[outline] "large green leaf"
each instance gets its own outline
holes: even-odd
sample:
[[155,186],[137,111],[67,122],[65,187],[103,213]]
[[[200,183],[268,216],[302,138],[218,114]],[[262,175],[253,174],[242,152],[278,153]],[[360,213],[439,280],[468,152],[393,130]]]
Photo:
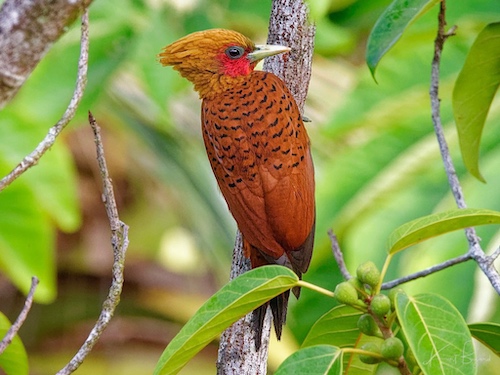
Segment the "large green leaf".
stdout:
[[414,220],[402,225],[391,233],[388,246],[390,254],[395,253],[416,244],[436,236],[457,230],[475,226],[490,224],[500,224],[500,212],[484,209],[471,209],[456,209],[426,216]]
[[346,305],[342,305],[334,308],[318,319],[309,332],[302,344],[302,347],[325,344],[336,346],[340,348],[347,347],[354,347],[361,333],[357,327],[357,323],[362,312]]
[[36,276],[40,281],[34,297],[37,302],[50,302],[55,298],[56,288],[55,254],[54,253],[55,239],[49,218],[41,209],[32,191],[21,181],[17,181],[0,193],[0,238],[0,269],[22,292],[27,293],[31,285],[31,276]]
[[[6,375],[28,375],[28,357],[22,342],[16,334],[10,344],[0,356],[0,369],[3,369]],[[11,325],[10,321],[0,312],[0,338],[3,338],[9,329]]]
[[227,284],[207,301],[186,324],[166,348],[158,362],[154,374],[176,374],[191,358],[224,330],[240,318],[272,298],[297,285],[299,280],[296,274],[288,268],[280,266],[263,266],[245,273]]
[[423,373],[429,375],[439,374],[444,375],[451,374],[455,375],[460,374],[471,375],[476,373],[476,360],[471,336],[468,328],[463,318],[456,308],[447,300],[439,295],[431,294],[422,294],[410,297],[403,293],[398,293],[396,297],[396,312],[403,331],[409,345]]
[[[356,324],[363,313],[347,305],[342,305],[334,308],[319,318],[311,328],[302,345],[302,348],[317,345],[332,345],[339,348],[354,347],[358,347],[368,341],[377,340],[381,339],[366,336],[361,334]],[[351,375],[363,374],[364,375],[375,373],[378,367],[372,365],[366,364],[360,361],[358,355],[345,354],[343,357],[343,365],[344,369],[348,369],[348,373]]]
[[479,170],[479,152],[481,137],[489,109],[500,84],[500,22],[488,24],[480,33],[472,46],[462,69],[456,81],[452,100],[461,152],[465,165],[471,174],[480,180],[485,181]]
[[298,375],[338,375],[342,374],[342,351],[337,347],[329,345],[317,345],[315,346],[310,346],[302,349],[289,356],[280,366],[275,373],[275,375],[287,375],[291,374]]
[[373,76],[376,68],[381,59],[387,52],[400,38],[407,27],[420,16],[433,7],[440,0],[394,0],[378,19],[371,32],[367,44],[366,61]]
[[498,356],[500,356],[500,324],[496,323],[481,323],[469,324],[469,329],[473,337],[482,343],[495,353]]

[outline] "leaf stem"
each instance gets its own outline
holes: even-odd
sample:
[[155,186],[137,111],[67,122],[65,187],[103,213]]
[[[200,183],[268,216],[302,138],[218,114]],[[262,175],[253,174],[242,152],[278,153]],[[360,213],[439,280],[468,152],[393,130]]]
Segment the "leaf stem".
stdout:
[[384,263],[383,267],[381,271],[380,278],[379,282],[374,290],[373,296],[374,295],[379,294],[383,284],[383,279],[384,279],[387,272],[388,268],[393,256],[393,254],[388,254],[388,255]]
[[313,290],[327,296],[332,298],[334,297],[334,293],[331,291],[323,288],[314,284],[312,284],[302,280],[300,280],[297,282],[297,286],[302,287],[309,288],[307,289]]

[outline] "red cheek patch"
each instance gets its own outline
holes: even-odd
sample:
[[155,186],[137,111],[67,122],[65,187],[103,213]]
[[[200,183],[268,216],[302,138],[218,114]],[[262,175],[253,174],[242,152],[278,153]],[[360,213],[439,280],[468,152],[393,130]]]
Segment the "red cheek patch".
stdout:
[[232,59],[228,57],[225,53],[221,53],[217,57],[221,64],[221,73],[229,76],[234,77],[245,75],[251,74],[253,67],[247,57],[247,52],[241,57],[237,59]]

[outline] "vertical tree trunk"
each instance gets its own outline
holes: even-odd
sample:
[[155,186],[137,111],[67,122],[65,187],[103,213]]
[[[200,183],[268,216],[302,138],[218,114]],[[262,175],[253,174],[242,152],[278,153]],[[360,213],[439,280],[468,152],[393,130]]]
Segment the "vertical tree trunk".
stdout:
[[[315,27],[308,22],[308,10],[302,0],[273,0],[269,28],[268,43],[288,46],[292,49],[289,55],[268,57],[264,64],[264,70],[274,73],[285,81],[294,96],[299,107],[302,112],[307,94],[311,72]],[[217,370],[217,375],[264,375],[267,371],[267,363],[268,349],[271,321],[271,315],[268,309],[262,335],[262,344],[259,351],[255,351],[253,327],[251,323],[251,313],[240,320],[230,327],[222,334],[218,353]],[[232,279],[251,269],[249,260],[244,257],[242,249],[241,234],[238,232],[233,253],[233,258],[230,277]]]

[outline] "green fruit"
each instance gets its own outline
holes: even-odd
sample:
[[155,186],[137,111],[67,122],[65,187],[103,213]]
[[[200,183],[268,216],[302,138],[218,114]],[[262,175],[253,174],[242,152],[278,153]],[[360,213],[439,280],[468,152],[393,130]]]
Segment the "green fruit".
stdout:
[[385,340],[384,341],[381,346],[381,353],[385,358],[397,360],[398,359],[403,355],[404,351],[404,346],[401,340],[395,337],[392,337]]
[[358,295],[356,289],[350,283],[346,282],[342,282],[336,286],[334,293],[335,297],[340,303],[348,305],[355,305],[358,299]]
[[380,294],[373,297],[370,304],[370,308],[373,313],[380,317],[384,316],[390,311],[391,307],[391,303],[389,297],[383,294]]
[[357,322],[357,326],[362,333],[369,336],[381,336],[381,334],[380,330],[373,317],[369,314],[362,314]]
[[[379,354],[381,354],[381,350],[380,345],[374,342],[369,342],[364,344],[363,344],[360,349],[371,352]],[[359,358],[363,363],[370,364],[375,364],[381,362],[381,359],[368,355],[360,354]]]
[[363,293],[365,292],[365,288],[363,283],[361,283],[359,279],[355,277],[353,277],[348,280],[348,281],[357,291],[359,299],[360,298],[364,298],[365,296]]
[[376,286],[379,282],[380,278],[380,272],[372,261],[368,261],[363,263],[358,267],[356,271],[357,277],[361,282],[367,284],[372,287]]

